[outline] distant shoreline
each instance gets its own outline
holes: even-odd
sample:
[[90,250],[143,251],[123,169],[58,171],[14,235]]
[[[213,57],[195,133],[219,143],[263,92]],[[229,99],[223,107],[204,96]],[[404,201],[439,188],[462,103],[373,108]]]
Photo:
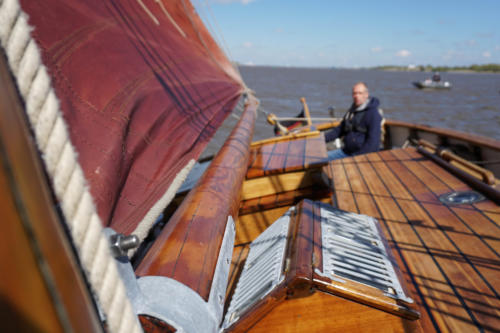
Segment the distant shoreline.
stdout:
[[335,70],[337,69],[342,70],[375,70],[382,71],[405,72],[410,72],[415,73],[420,72],[424,73],[441,72],[471,74],[475,73],[496,74],[500,74],[500,65],[495,64],[489,65],[475,65],[467,67],[445,67],[419,66],[410,68],[406,66],[386,66],[364,67],[336,67],[292,66],[268,65],[253,65],[236,63],[236,66],[241,67],[281,68],[312,69],[317,69],[322,70],[326,69]]
[[500,64],[488,64],[486,65],[482,65],[460,66],[455,67],[437,66],[436,67],[430,66],[417,66],[413,67],[401,66],[380,66],[371,68],[377,70],[390,71],[394,71],[417,72],[439,72],[462,73],[485,73],[500,74]]

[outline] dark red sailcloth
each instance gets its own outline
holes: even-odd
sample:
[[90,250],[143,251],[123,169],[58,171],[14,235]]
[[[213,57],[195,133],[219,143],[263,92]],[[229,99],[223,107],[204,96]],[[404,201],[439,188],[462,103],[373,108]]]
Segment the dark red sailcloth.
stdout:
[[36,1],[21,0],[22,8],[29,16],[29,24],[33,26],[32,34],[41,50],[43,62],[47,66],[76,150],[103,224],[125,234],[132,233],[156,203],[165,197],[175,178],[192,159],[196,160],[216,130],[238,101],[243,88],[241,79],[228,60],[215,43],[188,1],[176,0],[52,0]]

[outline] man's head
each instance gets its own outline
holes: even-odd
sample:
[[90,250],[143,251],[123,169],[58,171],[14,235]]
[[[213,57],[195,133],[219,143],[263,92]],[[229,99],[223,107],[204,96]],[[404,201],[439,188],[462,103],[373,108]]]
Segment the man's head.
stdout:
[[368,100],[369,96],[369,92],[367,87],[365,83],[361,82],[357,82],[353,87],[352,90],[352,94],[353,102],[356,107],[358,107],[363,104]]

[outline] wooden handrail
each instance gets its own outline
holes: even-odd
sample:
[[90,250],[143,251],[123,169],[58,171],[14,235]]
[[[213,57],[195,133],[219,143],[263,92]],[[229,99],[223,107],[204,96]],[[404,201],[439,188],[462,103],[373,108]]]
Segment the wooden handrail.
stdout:
[[490,171],[483,168],[475,164],[460,157],[446,149],[441,150],[433,144],[425,140],[421,139],[418,142],[419,145],[423,147],[429,148],[435,152],[439,156],[445,160],[451,163],[455,164],[455,163],[465,171],[470,171],[470,173],[474,175],[478,175],[478,178],[481,178],[483,182],[489,185],[495,185],[496,181],[494,174]]
[[426,149],[422,147],[418,147],[417,150],[419,153],[428,158],[449,171],[473,188],[477,190],[483,194],[495,203],[500,205],[500,191],[499,191],[493,187],[488,185],[481,181],[477,178],[457,167],[453,165],[439,156],[430,152]]
[[229,216],[236,216],[239,206],[239,196],[241,185],[246,175],[249,155],[249,148],[254,129],[257,112],[257,103],[255,99],[251,99],[246,105],[240,120],[225,143],[193,190],[188,195],[167,224],[136,270],[136,274],[140,276],[162,276],[174,279],[182,283],[198,293],[203,299],[208,300],[214,273],[227,222]]

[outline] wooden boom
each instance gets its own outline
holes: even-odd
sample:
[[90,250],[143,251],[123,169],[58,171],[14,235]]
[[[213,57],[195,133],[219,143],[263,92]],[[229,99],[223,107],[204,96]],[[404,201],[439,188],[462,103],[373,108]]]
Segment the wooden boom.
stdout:
[[246,175],[249,155],[249,148],[253,133],[256,116],[256,102],[251,102],[246,105],[246,109],[241,118],[222,148],[194,189],[190,192],[164,229],[152,247],[136,270],[136,274],[140,276],[162,276],[172,278],[194,290],[204,299],[208,300],[213,277],[228,217],[236,215],[239,207],[239,196],[241,185]]

